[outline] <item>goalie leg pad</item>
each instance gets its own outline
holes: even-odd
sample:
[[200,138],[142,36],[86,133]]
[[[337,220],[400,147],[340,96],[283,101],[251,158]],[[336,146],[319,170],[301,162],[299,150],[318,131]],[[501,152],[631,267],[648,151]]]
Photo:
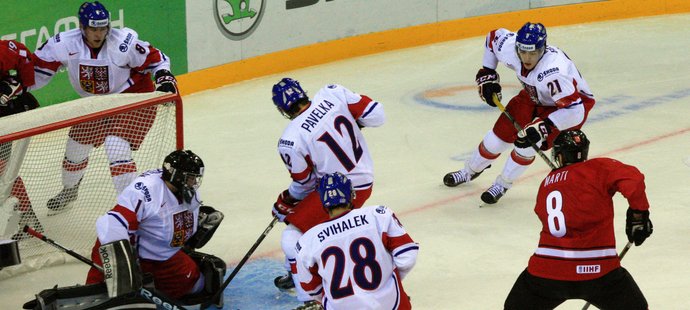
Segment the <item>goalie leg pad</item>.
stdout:
[[142,285],[142,274],[138,264],[136,256],[128,240],[120,240],[102,245],[99,249],[99,253],[103,266],[103,272],[106,285],[108,289],[108,294],[110,298],[132,293],[140,289]]
[[[205,280],[204,287],[204,295],[213,296],[220,290],[226,273],[226,263],[221,259],[213,255],[197,252],[193,252],[189,254],[199,267],[200,271],[203,275]],[[221,308],[223,304],[223,293],[218,294],[218,299],[212,301],[213,304]]]

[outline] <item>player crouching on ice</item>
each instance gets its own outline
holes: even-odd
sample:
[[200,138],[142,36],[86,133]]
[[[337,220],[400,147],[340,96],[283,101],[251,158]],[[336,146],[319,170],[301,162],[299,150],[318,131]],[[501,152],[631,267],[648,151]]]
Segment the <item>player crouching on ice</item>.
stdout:
[[[326,309],[389,309],[400,310],[411,309],[410,299],[403,288],[402,280],[412,269],[416,262],[419,247],[407,233],[391,209],[381,206],[370,206],[354,209],[352,204],[355,194],[350,180],[341,173],[336,172],[324,176],[320,181],[317,190],[324,209],[328,212],[330,219],[310,229],[301,237],[296,245],[297,255],[297,274],[302,288]],[[316,305],[305,305],[296,309],[321,309]]]
[[[179,300],[181,304],[198,304],[214,296],[220,287],[226,271],[225,262],[215,256],[193,251],[207,244],[224,217],[221,212],[202,204],[197,190],[201,184],[204,171],[204,164],[200,157],[188,150],[179,150],[171,153],[165,158],[162,169],[150,170],[140,175],[118,196],[116,206],[96,221],[97,240],[92,252],[92,261],[104,267],[103,271],[92,267],[87,276],[87,287],[100,288],[102,293],[104,281],[111,299],[134,295],[143,286],[172,299]],[[223,307],[223,294],[218,294],[218,298],[211,303],[219,307]]]

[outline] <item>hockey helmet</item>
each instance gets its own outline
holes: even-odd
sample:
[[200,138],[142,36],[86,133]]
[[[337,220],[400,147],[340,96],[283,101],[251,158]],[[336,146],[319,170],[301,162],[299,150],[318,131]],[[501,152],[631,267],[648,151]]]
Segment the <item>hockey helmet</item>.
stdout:
[[305,91],[303,90],[298,81],[291,78],[284,78],[272,87],[272,98],[273,102],[281,113],[286,117],[290,119],[295,118],[294,112],[295,112],[293,107],[300,101],[309,99]]
[[354,197],[354,193],[351,181],[344,175],[338,172],[327,174],[322,177],[317,188],[323,207],[328,210],[344,204],[349,204]]
[[527,22],[518,30],[516,38],[516,49],[523,51],[536,51],[542,49],[546,46],[547,34],[546,29],[543,24],[539,23],[535,23]]
[[204,170],[204,164],[200,157],[189,150],[176,150],[171,153],[164,159],[163,166],[163,180],[167,181],[174,186],[177,190],[176,194],[178,198],[182,198],[189,204],[200,186],[202,181]]
[[110,16],[108,11],[100,2],[97,1],[93,2],[84,2],[80,7],[78,12],[78,16],[80,24],[84,26],[95,27],[107,27],[110,23],[109,18]]
[[553,159],[557,167],[562,167],[574,163],[585,161],[588,157],[589,141],[584,133],[579,130],[568,130],[560,133],[558,137],[554,141],[552,152]]

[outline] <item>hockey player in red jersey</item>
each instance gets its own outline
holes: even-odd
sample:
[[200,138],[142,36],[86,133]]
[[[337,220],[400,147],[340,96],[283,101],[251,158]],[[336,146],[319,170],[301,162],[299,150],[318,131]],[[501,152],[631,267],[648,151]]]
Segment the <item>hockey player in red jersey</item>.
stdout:
[[[37,108],[39,104],[33,96],[26,89],[35,84],[34,73],[34,67],[30,52],[23,44],[15,41],[0,40],[0,117],[16,114]],[[6,175],[13,148],[13,142],[0,143],[0,192],[2,196],[0,203],[1,212],[8,214],[19,213],[19,228],[28,225],[41,232],[42,227],[34,212],[22,178],[17,175],[18,171],[12,171]],[[29,237],[20,231],[11,237],[17,240]],[[16,227],[3,227],[7,224],[3,222],[0,226],[4,228],[0,232],[0,237],[4,230],[14,230]]]
[[512,121],[506,115],[501,114],[468,160],[463,169],[446,174],[443,179],[444,185],[452,187],[469,182],[476,178],[498,158],[500,154],[513,147],[503,169],[489,189],[482,193],[481,198],[484,203],[491,204],[495,203],[511,188],[513,183],[534,162],[537,152],[532,145],[548,150],[560,130],[579,129],[585,123],[588,114],[595,104],[594,96],[585,80],[569,57],[561,50],[554,46],[547,44],[547,35],[545,27],[540,23],[532,23],[528,22],[515,33],[502,28],[492,31],[487,35],[483,60],[483,67],[477,72],[476,77],[480,98],[492,106],[496,106],[492,99],[494,95],[501,99],[501,89],[499,76],[496,71],[499,61],[515,71],[518,79],[523,86],[522,90],[507,103],[505,110],[525,131],[517,131]]
[[527,269],[518,277],[505,302],[504,309],[552,309],[569,299],[583,299],[601,309],[647,309],[647,302],[635,281],[625,268],[621,267],[616,248],[613,219],[614,215],[613,195],[619,191],[628,201],[625,231],[629,242],[639,246],[652,234],[653,226],[649,218],[649,205],[645,191],[644,175],[636,168],[609,158],[587,159],[589,142],[581,130],[563,131],[555,140],[552,154],[557,167],[541,183],[536,199],[535,212],[542,224],[538,247],[529,261]]
[[[170,60],[165,54],[148,43],[139,39],[137,32],[129,28],[111,28],[109,12],[100,2],[83,2],[78,11],[79,28],[59,33],[44,43],[34,54],[36,78],[36,89],[46,85],[62,67],[67,68],[69,79],[75,91],[82,97],[120,93],[140,93],[158,91],[177,93],[176,81],[170,70]],[[77,198],[79,186],[86,170],[90,151],[95,147],[103,145],[108,157],[110,171],[116,192],[120,193],[137,175],[137,167],[131,152],[138,150],[155,119],[156,109],[152,107],[134,111],[126,114],[85,123],[70,128],[64,160],[62,166],[63,191],[48,201],[49,215],[61,213]],[[156,84],[150,79],[153,73]]]

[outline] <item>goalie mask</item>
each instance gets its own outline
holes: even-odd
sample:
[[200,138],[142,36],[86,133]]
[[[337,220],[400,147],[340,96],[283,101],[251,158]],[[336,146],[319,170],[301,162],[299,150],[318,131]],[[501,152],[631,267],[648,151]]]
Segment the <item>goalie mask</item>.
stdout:
[[84,2],[80,7],[78,14],[79,21],[81,25],[91,27],[107,27],[110,25],[109,18],[109,12],[100,2],[96,1],[92,3],[90,2]]
[[291,119],[295,117],[297,112],[296,107],[298,102],[309,99],[305,91],[301,87],[298,81],[290,78],[284,78],[272,87],[272,100],[278,109],[286,118]]
[[346,176],[338,172],[327,174],[323,177],[321,179],[317,188],[323,207],[328,210],[338,207],[345,204],[350,204],[355,195],[353,190],[352,183]]
[[189,150],[178,150],[172,152],[164,159],[163,168],[163,180],[168,182],[174,186],[176,190],[175,194],[180,198],[184,199],[185,202],[190,203],[202,181],[204,170],[204,164],[200,157]]
[[560,168],[569,164],[585,161],[588,157],[589,141],[584,133],[579,130],[569,130],[561,132],[557,138],[555,139],[552,151],[552,156],[556,166]]

